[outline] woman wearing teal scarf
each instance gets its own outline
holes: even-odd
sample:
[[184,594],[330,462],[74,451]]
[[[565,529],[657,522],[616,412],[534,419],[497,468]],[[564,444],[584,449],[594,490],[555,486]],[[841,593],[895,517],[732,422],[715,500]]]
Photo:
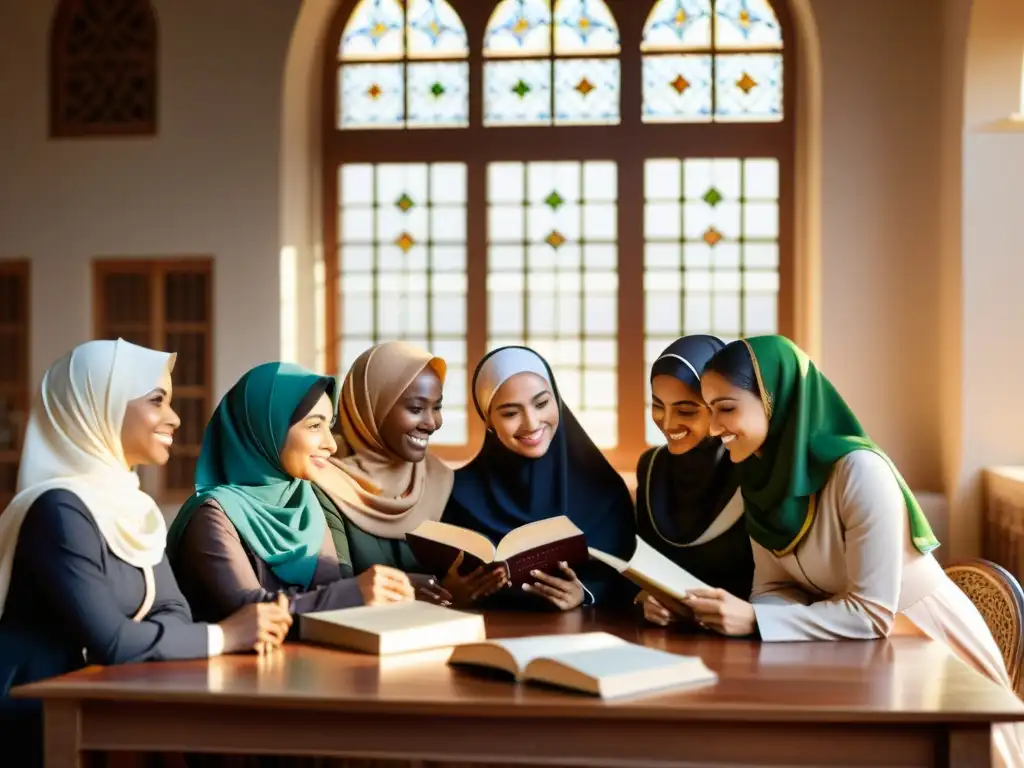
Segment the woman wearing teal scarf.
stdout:
[[915,628],[935,639],[948,642],[972,664],[1002,682],[1009,683],[998,647],[973,603],[948,579],[930,553],[939,544],[909,487],[885,454],[873,443],[836,389],[797,346],[781,336],[766,336],[730,343],[713,357],[702,374],[702,394],[712,411],[711,433],[720,436],[740,470],[746,522],[753,543],[755,574],[750,603],[717,589],[693,592],[687,602],[707,628],[729,635],[759,634],[764,641],[872,639]]
[[337,553],[326,525],[324,513],[308,477],[325,464],[337,447],[330,431],[337,405],[338,382],[291,364],[274,362],[257,366],[245,374],[222,399],[206,430],[196,473],[196,492],[182,507],[168,533],[168,552],[182,589],[197,616],[225,616],[246,603],[267,601],[280,592],[289,596],[291,612],[298,613],[413,599],[414,593],[408,578],[400,571],[382,567],[371,568],[357,578],[343,565],[349,561],[346,553]]

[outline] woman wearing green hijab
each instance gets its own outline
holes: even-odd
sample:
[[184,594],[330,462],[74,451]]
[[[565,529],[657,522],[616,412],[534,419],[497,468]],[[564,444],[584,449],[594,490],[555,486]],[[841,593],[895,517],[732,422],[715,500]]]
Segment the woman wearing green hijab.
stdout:
[[[940,546],[910,489],[890,460],[868,436],[837,390],[796,345],[782,336],[765,336],[734,342],[721,349],[706,365],[701,380],[703,398],[712,410],[711,434],[719,436],[740,468],[744,511],[756,565],[750,603],[719,589],[693,591],[686,602],[704,627],[728,635],[759,635],[763,641],[870,639],[908,632],[943,642],[972,666],[1008,687],[1010,683],[1000,651],[985,622],[969,598],[952,583],[929,552]],[[1012,726],[998,729],[997,749],[1015,765],[1023,758]]]
[[194,614],[207,620],[228,615],[243,604],[271,600],[278,592],[288,595],[292,614],[414,599],[414,590],[406,574],[378,565],[353,578],[347,554],[336,552],[321,506],[309,480],[337,449],[331,433],[338,391],[336,378],[317,375],[292,364],[274,362],[257,366],[245,374],[222,399],[206,430],[196,473],[196,492],[182,507],[168,533],[168,548],[172,566]]

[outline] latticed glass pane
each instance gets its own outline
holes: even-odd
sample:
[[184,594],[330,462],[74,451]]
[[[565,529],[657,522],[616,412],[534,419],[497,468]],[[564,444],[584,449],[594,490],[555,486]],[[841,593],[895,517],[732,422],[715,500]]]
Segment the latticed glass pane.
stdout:
[[715,47],[719,49],[781,49],[783,44],[781,27],[775,13],[768,0],[715,0]]
[[717,121],[777,121],[782,119],[782,54],[738,54],[734,55],[721,55],[716,57],[716,95],[715,116]]
[[604,124],[614,124],[619,122],[620,116],[620,65],[618,59],[571,58],[573,59],[555,59],[555,125]]
[[484,55],[490,57],[506,57],[547,56],[551,51],[551,9],[549,0],[503,0],[497,6],[492,14],[487,26],[484,42]]
[[488,126],[546,125],[551,123],[551,63],[549,59],[486,62],[485,67],[485,101],[484,124]]
[[469,125],[469,70],[465,59],[468,55],[468,38],[460,18],[446,0],[408,0],[406,13],[402,0],[363,0],[355,8],[345,28],[339,49],[337,126],[342,129],[461,128]]
[[643,122],[707,122],[711,120],[712,108],[712,56],[703,54],[645,56],[643,63]]
[[613,448],[617,443],[617,228],[617,167],[609,161],[570,162],[492,163],[488,170],[488,348],[508,343],[527,344],[546,357],[554,369],[564,398],[598,445]]
[[462,58],[468,56],[468,38],[462,21],[446,0],[408,0],[407,19],[407,54],[410,59],[435,58]]
[[378,164],[343,164],[339,170],[339,233],[341,273],[339,283],[339,359],[343,374],[366,348],[382,340],[401,339],[420,344],[448,361],[444,425],[434,439],[434,443],[460,445],[467,441],[466,374],[466,165],[459,163],[382,163]]
[[782,119],[783,60],[780,51],[783,44],[780,24],[767,0],[659,0],[648,18],[641,47],[645,52],[643,64],[643,121],[648,122],[774,122]]
[[673,51],[710,49],[712,40],[711,24],[712,12],[711,0],[659,0],[652,10],[645,25],[641,47],[642,51]]
[[402,58],[404,50],[403,37],[403,12],[402,3],[396,0],[362,0],[353,11],[344,29],[339,46],[339,58],[369,60],[377,59],[386,60],[397,60]]
[[583,54],[587,55],[608,54],[617,54],[620,49],[619,33],[614,17],[603,0],[557,0],[554,10],[554,50],[557,55]]
[[[645,165],[645,359],[647,371],[663,347],[682,334],[711,333],[727,341],[743,336],[777,332],[779,208],[779,164],[775,158],[717,159],[651,159]],[[649,443],[664,441],[652,424],[647,429]],[[649,384],[646,388],[648,408],[650,404]]]

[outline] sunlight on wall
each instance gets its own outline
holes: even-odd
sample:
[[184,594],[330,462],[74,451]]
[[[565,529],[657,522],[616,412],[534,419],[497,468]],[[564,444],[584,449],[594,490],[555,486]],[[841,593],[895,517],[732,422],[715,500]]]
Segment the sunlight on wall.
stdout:
[[1018,110],[1013,116],[1014,119],[1020,121],[1024,121],[1024,50],[1022,50],[1020,92],[1020,96]]
[[296,314],[297,310],[296,302],[297,256],[296,248],[292,246],[284,246],[280,252],[280,360],[286,362],[298,362],[298,344]]
[[321,248],[317,245],[314,262],[314,310],[315,366],[315,370],[333,375],[343,373],[336,371],[326,371],[326,318],[325,295],[325,266]]

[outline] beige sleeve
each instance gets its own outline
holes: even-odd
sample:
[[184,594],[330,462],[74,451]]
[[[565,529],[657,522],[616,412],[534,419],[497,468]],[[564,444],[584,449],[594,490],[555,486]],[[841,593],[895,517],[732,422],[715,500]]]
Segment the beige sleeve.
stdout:
[[762,546],[753,541],[751,542],[754,564],[754,576],[750,602],[756,605],[807,605],[812,599],[779,563],[775,556]]
[[855,451],[839,463],[829,483],[839,483],[834,495],[838,510],[820,509],[819,514],[838,513],[845,533],[845,562],[835,562],[832,567],[846,569],[846,587],[843,592],[808,605],[754,604],[760,637],[765,641],[785,641],[871,639],[888,636],[894,624],[901,582],[907,510],[899,485],[888,463],[879,455],[866,451]]

